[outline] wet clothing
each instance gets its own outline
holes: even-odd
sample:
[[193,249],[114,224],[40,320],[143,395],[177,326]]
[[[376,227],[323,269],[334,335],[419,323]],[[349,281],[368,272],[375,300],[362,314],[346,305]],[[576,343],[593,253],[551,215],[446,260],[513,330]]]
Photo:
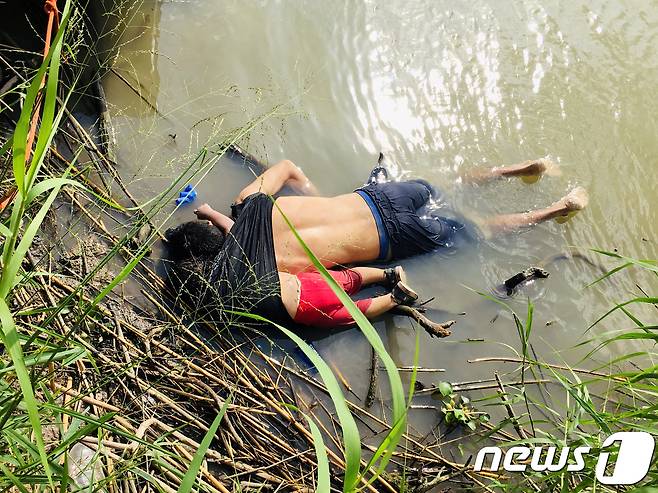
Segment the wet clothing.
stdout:
[[[354,320],[342,303],[318,271],[297,273],[300,284],[300,299],[294,321],[300,324],[317,327],[334,327],[353,324]],[[328,271],[337,283],[350,295],[356,294],[362,286],[362,276],[356,271],[349,269]],[[364,314],[372,303],[372,299],[363,299],[355,302],[360,311]]]
[[210,283],[213,289],[212,297],[215,303],[219,302],[224,310],[241,311],[255,313],[276,322],[289,322],[290,318],[282,302],[281,290],[276,261],[272,231],[272,218],[273,200],[269,196],[262,193],[256,193],[249,196],[233,211],[238,213],[234,224],[226,237],[223,247],[214,261],[210,276]]
[[448,218],[426,209],[431,197],[438,198],[439,192],[425,180],[412,180],[401,182],[371,183],[354,191],[364,199],[371,209],[377,225],[380,241],[380,255],[377,261],[391,261],[433,251],[439,248],[453,247],[459,237],[465,238],[473,236],[473,227],[465,220]]
[[362,190],[357,190],[354,192],[362,197],[369,207],[370,209],[376,224],[379,240],[380,248],[378,257],[375,261],[385,261],[391,257],[389,234],[384,224],[384,221],[378,207],[377,206],[369,194]]
[[[290,322],[290,317],[282,301],[272,234],[272,220],[273,200],[260,192],[249,196],[233,209],[235,222],[227,236],[224,245],[215,260],[210,277],[214,301],[219,301],[223,310],[251,312],[280,323]],[[294,322],[315,327],[335,327],[354,323],[350,314],[317,270],[297,274],[300,284],[300,300]],[[346,269],[328,271],[350,296],[358,292],[362,285],[361,275],[356,271]],[[373,300],[357,300],[357,305],[363,313],[367,310]]]

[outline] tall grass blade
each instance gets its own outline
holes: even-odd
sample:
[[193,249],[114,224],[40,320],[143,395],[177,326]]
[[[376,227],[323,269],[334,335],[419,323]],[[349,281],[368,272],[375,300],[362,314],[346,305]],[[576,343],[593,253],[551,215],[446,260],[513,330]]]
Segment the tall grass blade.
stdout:
[[0,157],[4,156],[13,146],[13,136],[10,136],[0,147]]
[[392,395],[393,406],[393,423],[400,423],[399,427],[394,426],[395,432],[391,437],[390,446],[383,455],[380,467],[385,467],[392,455],[403,433],[407,413],[405,395],[397,366],[385,348],[377,332],[367,318],[359,309],[354,302],[337,283],[315,255],[305,243],[292,224],[274,201],[275,205],[313,265],[321,275],[341,302],[345,306],[359,328],[374,349],[378,354],[386,369]]
[[34,432],[38,453],[45,472],[51,485],[53,484],[52,479],[52,474],[47,455],[43,438],[42,429],[39,412],[39,406],[34,393],[29,373],[24,362],[25,359],[13,318],[4,297],[0,297],[0,320],[2,327],[2,341],[11,357],[23,396],[28,415],[29,420]]
[[0,469],[11,482],[16,489],[22,493],[29,493],[27,489],[24,485],[22,481],[13,474],[4,464],[0,462]]
[[58,122],[54,126],[55,109],[57,100],[59,80],[60,58],[63,43],[63,39],[69,19],[70,4],[70,0],[65,3],[62,13],[62,20],[55,36],[48,54],[50,61],[44,99],[42,116],[32,165],[28,169],[25,190],[29,189],[33,183],[41,165],[47,149],[49,148],[58,126]]
[[611,430],[605,420],[594,408],[591,400],[588,401],[579,395],[574,385],[569,382],[551,368],[549,366],[549,369],[558,381],[560,383],[570,396],[574,398],[585,412],[590,415],[602,430],[609,434]]
[[[13,285],[13,282],[28,251],[36,234],[37,233],[51,206],[59,192],[64,182],[61,181],[56,184],[36,215],[32,220],[24,232],[20,242],[14,252],[11,252],[4,270],[0,276],[0,297],[5,299]],[[18,197],[22,196],[20,191]]]
[[637,259],[630,257],[623,256],[617,253],[596,249],[591,250],[595,252],[604,255],[619,259],[642,268],[653,272],[658,276],[658,260],[648,259]]
[[633,265],[633,263],[629,262],[627,262],[607,272],[603,275],[587,285],[586,288],[588,288],[600,282],[622,270],[629,267]]
[[618,304],[596,320],[595,322],[590,325],[588,329],[590,329],[614,312],[621,309],[627,305],[639,303],[640,304],[658,304],[658,297],[638,297]]
[[41,181],[33,186],[29,191],[25,200],[25,207],[27,207],[38,197],[42,194],[56,187],[62,187],[67,185],[86,190],[86,189],[80,182],[62,177],[57,178],[52,178]]
[[[397,433],[403,433],[405,428],[399,429],[406,424],[406,420],[402,420],[394,424],[384,438],[369,461],[364,470],[364,474],[370,470],[383,454],[393,444],[392,440]],[[407,412],[411,404],[415,391],[420,348],[420,334],[417,330],[416,332],[414,358],[412,366],[412,371],[410,377],[410,381],[407,404]],[[366,483],[371,485],[383,471],[387,465],[380,463],[380,465]]]
[[296,344],[314,365],[323,381],[334,404],[341,427],[343,435],[345,461],[344,492],[354,492],[358,479],[361,456],[361,440],[356,422],[348,407],[339,382],[328,365],[313,348],[296,334],[288,329],[278,324],[258,315],[242,312],[231,312],[237,315],[271,324],[282,332]]
[[312,434],[317,462],[317,480],[316,493],[330,493],[330,477],[329,462],[326,450],[320,429],[310,417],[304,414],[304,416],[308,423]]
[[188,470],[182,480],[177,493],[190,493],[194,486],[195,480],[202,463],[204,457],[218,429],[230,402],[231,398],[230,397],[225,400],[218,414],[209,428],[192,459]]
[[[13,139],[12,158],[14,177],[18,189],[24,196],[26,189],[27,141],[32,115],[44,76],[48,71],[43,117],[33,161],[39,161],[52,139],[44,137],[50,135],[53,128],[53,117],[57,93],[61,49],[63,42],[63,38],[69,18],[70,1],[67,0],[62,13],[62,21],[49,51],[27,91],[23,107],[16,126]],[[32,179],[36,174],[34,167],[29,175]]]

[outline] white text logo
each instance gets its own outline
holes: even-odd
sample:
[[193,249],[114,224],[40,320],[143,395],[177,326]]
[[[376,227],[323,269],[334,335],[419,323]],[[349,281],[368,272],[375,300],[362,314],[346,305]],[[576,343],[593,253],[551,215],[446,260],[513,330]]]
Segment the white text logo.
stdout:
[[[595,472],[597,480],[603,484],[618,485],[632,485],[642,480],[648,472],[651,462],[655,444],[653,436],[645,432],[617,432],[607,438],[602,445],[602,450],[596,463]],[[584,456],[590,452],[590,447],[584,446],[577,447],[573,451],[574,462],[567,465],[570,453],[570,447],[565,447],[559,450],[554,445],[547,448],[539,447],[514,446],[504,451],[497,446],[485,447],[478,452],[474,467],[474,471],[482,471],[487,456],[491,456],[490,471],[498,471],[502,462],[503,469],[509,472],[524,472],[528,467],[534,471],[541,472],[545,471],[552,472],[564,470],[571,472],[583,471],[585,465]],[[604,450],[616,442],[620,442],[618,453],[615,464],[609,464],[610,453]],[[610,475],[606,474],[608,468],[612,471]],[[526,464],[529,458],[531,463]]]

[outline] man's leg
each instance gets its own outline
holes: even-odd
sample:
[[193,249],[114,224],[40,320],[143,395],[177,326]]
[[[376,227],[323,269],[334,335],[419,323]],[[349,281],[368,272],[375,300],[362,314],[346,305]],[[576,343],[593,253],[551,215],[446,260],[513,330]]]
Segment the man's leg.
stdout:
[[560,173],[559,168],[554,162],[544,158],[534,160],[529,160],[522,163],[491,168],[487,168],[479,167],[462,175],[462,179],[465,183],[474,184],[479,184],[503,178],[520,177],[539,177],[545,173],[551,175],[557,175]]
[[588,200],[588,195],[586,190],[582,187],[577,187],[564,197],[550,206],[546,208],[523,213],[509,214],[496,216],[485,221],[483,225],[486,232],[492,235],[502,234],[511,232],[538,224],[555,218],[567,216],[571,213],[581,210],[587,206]]

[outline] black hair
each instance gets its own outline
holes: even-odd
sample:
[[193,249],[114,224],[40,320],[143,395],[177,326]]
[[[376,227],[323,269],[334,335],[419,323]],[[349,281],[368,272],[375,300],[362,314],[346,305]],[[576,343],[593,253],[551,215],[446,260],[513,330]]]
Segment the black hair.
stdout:
[[221,249],[224,243],[225,235],[216,227],[207,223],[206,221],[189,221],[169,229],[165,233],[165,238],[167,241],[167,249],[171,259],[175,262],[191,259],[204,260],[209,260],[214,259]]
[[184,301],[191,307],[196,309],[203,305],[203,300],[208,290],[212,290],[209,280],[212,269],[213,261],[220,251],[224,243],[225,235],[216,227],[205,221],[189,221],[169,229],[165,233],[167,255],[169,262],[165,262],[167,273],[168,283],[175,293],[177,299]]

